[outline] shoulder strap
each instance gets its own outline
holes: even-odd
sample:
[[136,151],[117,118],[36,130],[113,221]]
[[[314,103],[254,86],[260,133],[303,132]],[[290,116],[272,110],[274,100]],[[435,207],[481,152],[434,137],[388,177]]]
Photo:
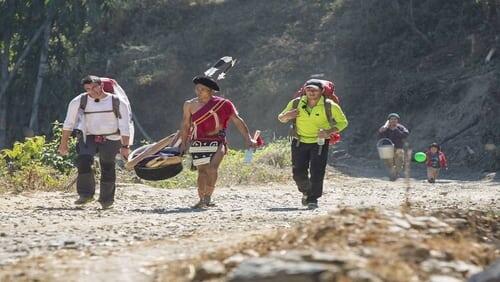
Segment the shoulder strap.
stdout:
[[87,103],[88,98],[88,94],[85,94],[81,96],[80,100],[80,104],[79,108],[84,111],[85,111],[85,110]]
[[112,95],[112,105],[113,111],[115,115],[118,119],[120,119],[122,118],[121,115],[119,108],[120,104],[120,102],[119,98],[114,95]]
[[[299,104],[301,100],[301,97],[298,97],[292,100],[292,110],[296,110],[297,109]],[[293,119],[293,123],[295,126],[296,120],[296,119]]]
[[[290,135],[294,138],[298,138],[296,122],[296,118],[295,118],[292,120],[291,131]],[[300,96],[298,97],[293,99],[292,102],[292,108],[293,110],[297,109],[300,102],[302,96]],[[299,142],[296,143],[299,144]]]
[[225,99],[222,99],[216,103],[211,109],[207,111],[202,115],[198,118],[196,120],[192,121],[192,123],[197,125],[203,122],[207,119],[213,115],[213,113],[218,111],[224,105],[226,101]]
[[332,115],[332,105],[325,97],[324,106],[325,108],[325,112],[326,116],[331,128],[335,127],[336,123]]
[[[116,118],[120,119],[122,118],[121,115],[119,108],[120,104],[120,102],[119,98],[114,95],[112,95],[112,112],[115,114]],[[88,94],[85,94],[81,96],[80,103],[80,108],[84,113],[85,114],[91,114],[98,113],[111,112],[109,111],[103,111],[89,112],[85,112],[85,109],[87,104],[88,98]]]
[[292,105],[292,109],[297,109],[301,99],[301,97],[296,97],[298,98],[293,99]]

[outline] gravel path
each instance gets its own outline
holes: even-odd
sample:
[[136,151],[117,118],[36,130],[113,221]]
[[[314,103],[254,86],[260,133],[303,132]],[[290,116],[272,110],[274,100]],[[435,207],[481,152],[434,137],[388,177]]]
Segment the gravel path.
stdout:
[[[230,245],[276,228],[287,228],[299,221],[305,221],[344,206],[358,207],[369,206],[396,208],[404,202],[407,183],[402,179],[392,183],[365,170],[363,175],[349,176],[331,168],[328,173],[324,196],[320,200],[320,209],[309,211],[300,205],[300,196],[291,183],[217,188],[214,200],[218,206],[205,210],[194,210],[188,207],[196,202],[196,189],[156,189],[143,185],[122,184],[118,186],[114,209],[102,211],[96,201],[80,209],[74,206],[75,192],[40,192],[29,194],[0,196],[0,281],[37,279],[56,281],[105,281],[111,279],[117,281],[149,281],[154,279],[153,266],[166,262],[191,257],[205,251]],[[411,179],[410,199],[415,207],[425,209],[458,208],[500,211],[500,184],[496,178],[479,181],[469,181],[442,179],[432,186],[421,179]]]

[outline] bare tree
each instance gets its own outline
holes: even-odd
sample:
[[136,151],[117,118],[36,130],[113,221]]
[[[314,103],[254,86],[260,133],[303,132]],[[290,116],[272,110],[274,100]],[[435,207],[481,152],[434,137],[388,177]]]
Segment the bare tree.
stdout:
[[30,40],[26,45],[23,50],[20,56],[18,57],[11,70],[9,72],[10,61],[10,37],[2,40],[4,44],[4,48],[0,57],[2,69],[0,81],[0,102],[1,102],[8,88],[14,79],[15,75],[36,42],[44,30],[46,25],[45,23],[36,31]]
[[11,51],[12,33],[9,29],[3,30],[2,35],[3,35],[0,42],[3,47],[0,52],[0,148],[4,147],[6,143],[7,133],[7,114],[8,104],[5,97],[7,90],[13,81],[16,74],[34,45],[38,40],[44,29],[45,25],[42,25],[33,35],[27,43],[20,54],[16,59],[15,62],[12,62]]
[[49,43],[51,35],[52,23],[52,19],[53,9],[49,8],[47,21],[44,27],[43,35],[42,48],[40,54],[40,60],[38,70],[37,81],[34,94],[32,106],[32,110],[30,119],[29,124],[29,128],[33,130],[36,134],[38,130],[38,121],[39,103],[41,95],[43,83],[49,68],[48,59],[49,47]]
[[399,2],[399,0],[393,0],[392,3],[393,8],[397,11],[398,14],[401,19],[417,36],[421,38],[424,43],[428,46],[432,46],[433,44],[426,34],[421,31],[417,26],[414,18],[413,5],[413,0],[409,0],[408,3],[408,11],[403,11],[403,10]]

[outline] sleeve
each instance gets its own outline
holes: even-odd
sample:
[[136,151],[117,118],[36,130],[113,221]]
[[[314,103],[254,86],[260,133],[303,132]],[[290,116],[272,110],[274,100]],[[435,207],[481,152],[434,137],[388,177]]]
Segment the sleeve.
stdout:
[[226,100],[222,109],[223,109],[224,115],[228,117],[232,116],[234,114],[238,115],[238,111],[237,111],[235,106],[234,105],[231,101],[226,99]]
[[378,134],[378,138],[380,139],[385,138],[387,138],[387,131],[381,132],[379,130]]
[[79,108],[81,95],[80,95],[75,98],[69,103],[65,120],[63,124],[63,130],[72,131],[75,127],[76,122]]
[[398,128],[398,132],[401,138],[405,138],[409,136],[409,130],[405,127],[401,125],[399,125]]
[[118,127],[120,131],[120,135],[123,136],[130,136],[130,126],[131,116],[132,114],[124,100],[121,98],[119,99],[120,103],[119,109],[121,117],[118,121]]
[[338,104],[334,103],[332,103],[332,107],[331,108],[332,112],[332,116],[334,119],[336,123],[336,126],[335,126],[338,130],[340,132],[344,130],[348,125],[348,121],[340,106]]
[[281,115],[291,110],[292,110],[293,102],[293,100],[291,100],[287,105],[285,108],[280,114]]
[[446,168],[447,167],[448,167],[447,159],[444,153],[442,151],[441,153],[441,166]]

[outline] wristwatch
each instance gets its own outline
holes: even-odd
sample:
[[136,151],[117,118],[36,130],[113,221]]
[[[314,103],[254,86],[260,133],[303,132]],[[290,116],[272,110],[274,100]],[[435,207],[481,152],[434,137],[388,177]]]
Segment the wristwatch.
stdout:
[[121,148],[130,149],[130,145],[122,145]]

